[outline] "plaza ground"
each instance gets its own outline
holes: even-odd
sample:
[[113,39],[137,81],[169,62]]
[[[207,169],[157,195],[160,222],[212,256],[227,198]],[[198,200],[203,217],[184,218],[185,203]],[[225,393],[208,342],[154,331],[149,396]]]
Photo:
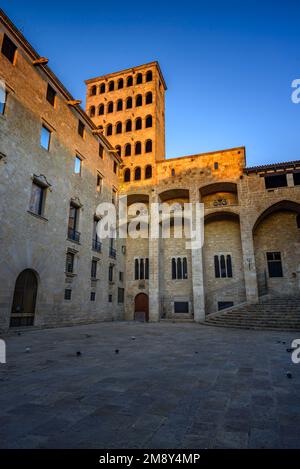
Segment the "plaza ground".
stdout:
[[[282,332],[251,331],[203,326],[193,323],[152,323],[148,324],[115,322],[46,330],[28,330],[21,333],[12,332],[5,337],[7,345],[7,364],[0,367],[0,448],[300,448],[300,365],[291,364],[291,354],[286,351],[297,334]],[[287,372],[292,372],[292,378],[287,378]]]

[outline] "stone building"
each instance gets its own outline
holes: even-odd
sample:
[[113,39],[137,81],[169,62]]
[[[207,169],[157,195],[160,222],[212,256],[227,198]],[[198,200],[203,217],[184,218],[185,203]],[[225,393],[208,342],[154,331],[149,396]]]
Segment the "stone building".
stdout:
[[[0,49],[0,90],[5,99],[0,100],[0,219],[0,329],[24,325],[49,326],[93,321],[127,319],[148,319],[152,321],[168,318],[203,320],[207,314],[245,302],[255,303],[263,294],[298,296],[300,287],[300,160],[249,168],[246,164],[245,148],[241,147],[208,153],[166,159],[164,105],[166,86],[159,64],[155,62],[87,80],[86,113],[47,65],[48,60],[40,56],[1,10]],[[97,235],[97,206],[102,202],[118,202],[118,196],[126,195],[129,208],[137,201],[149,206],[152,202],[182,205],[186,202],[203,202],[205,216],[203,249],[187,249],[185,238],[100,239]]]

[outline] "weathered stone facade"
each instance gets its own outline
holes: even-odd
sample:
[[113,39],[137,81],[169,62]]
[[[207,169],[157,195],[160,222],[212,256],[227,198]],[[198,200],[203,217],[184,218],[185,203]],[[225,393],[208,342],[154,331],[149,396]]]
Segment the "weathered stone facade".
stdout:
[[[149,309],[149,321],[156,321],[165,318],[182,318],[200,321],[208,314],[220,308],[245,302],[254,302],[264,293],[298,295],[300,287],[300,180],[300,160],[247,169],[244,147],[165,160],[164,98],[166,85],[157,62],[87,80],[86,114],[37,53],[2,12],[0,36],[0,79],[5,82],[7,93],[5,106],[0,114],[1,242],[0,277],[0,329],[7,329],[10,325],[18,276],[26,270],[32,271],[38,283],[34,319],[35,326],[45,326],[102,320],[133,319],[141,308]],[[112,200],[112,193],[128,196],[128,204],[162,202],[168,203],[201,202],[205,205],[204,248],[194,250],[186,249],[186,239],[117,239],[112,250],[108,239],[102,240],[101,250],[95,242],[94,219],[98,203]],[[43,189],[43,199],[39,214],[30,210],[33,184]],[[76,208],[76,227],[70,237],[68,228],[70,204]],[[181,266],[186,262],[186,274],[173,278],[174,258]],[[11,61],[8,57],[4,45],[7,36],[16,48]],[[41,146],[42,127],[50,133],[50,145],[47,150]],[[73,257],[74,264],[71,273],[66,266],[67,252]],[[47,99],[49,84],[55,95],[52,105]],[[91,261],[97,261],[97,274],[91,278]],[[136,278],[136,261],[143,270],[142,278]],[[273,268],[282,270],[282,276],[270,277]],[[81,171],[74,171],[76,155],[80,159]],[[113,278],[109,277],[109,267],[113,265]],[[71,290],[71,299],[66,298],[66,290]],[[150,270],[146,276],[146,261]],[[270,255],[277,257],[270,261]]]

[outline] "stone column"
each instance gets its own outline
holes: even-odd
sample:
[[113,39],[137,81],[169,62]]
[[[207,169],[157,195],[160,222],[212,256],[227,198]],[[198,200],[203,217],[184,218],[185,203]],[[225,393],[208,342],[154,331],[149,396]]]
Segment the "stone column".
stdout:
[[246,300],[250,303],[254,303],[258,302],[258,295],[257,276],[255,260],[253,238],[252,228],[245,221],[241,214],[240,220],[241,242],[242,246],[243,260],[244,278],[245,282]]
[[[159,279],[159,249],[160,241],[159,236],[155,238],[151,238],[151,233],[149,229],[149,321],[155,322],[160,320],[160,302]],[[158,196],[154,188],[149,198],[149,212],[151,215],[151,203],[158,203]],[[159,229],[158,232],[159,235]]]
[[[200,247],[195,249],[191,249],[192,276],[193,300],[194,322],[200,322],[205,320],[205,307],[204,286],[203,263],[203,249],[204,248]],[[197,187],[195,187],[190,189],[190,203],[200,202],[199,191]],[[194,218],[193,223],[193,229],[196,229],[196,221]],[[197,226],[197,229],[201,230],[201,226]],[[204,223],[204,220],[200,221]]]

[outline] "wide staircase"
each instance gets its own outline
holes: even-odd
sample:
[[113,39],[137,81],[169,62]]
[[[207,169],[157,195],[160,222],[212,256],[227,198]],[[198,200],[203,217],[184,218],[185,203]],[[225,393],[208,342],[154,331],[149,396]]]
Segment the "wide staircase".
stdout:
[[226,310],[211,314],[207,317],[204,324],[212,326],[229,327],[236,328],[251,329],[293,331],[300,331],[300,297],[284,297],[274,298],[261,299],[259,303],[255,304],[247,304],[231,308]]

